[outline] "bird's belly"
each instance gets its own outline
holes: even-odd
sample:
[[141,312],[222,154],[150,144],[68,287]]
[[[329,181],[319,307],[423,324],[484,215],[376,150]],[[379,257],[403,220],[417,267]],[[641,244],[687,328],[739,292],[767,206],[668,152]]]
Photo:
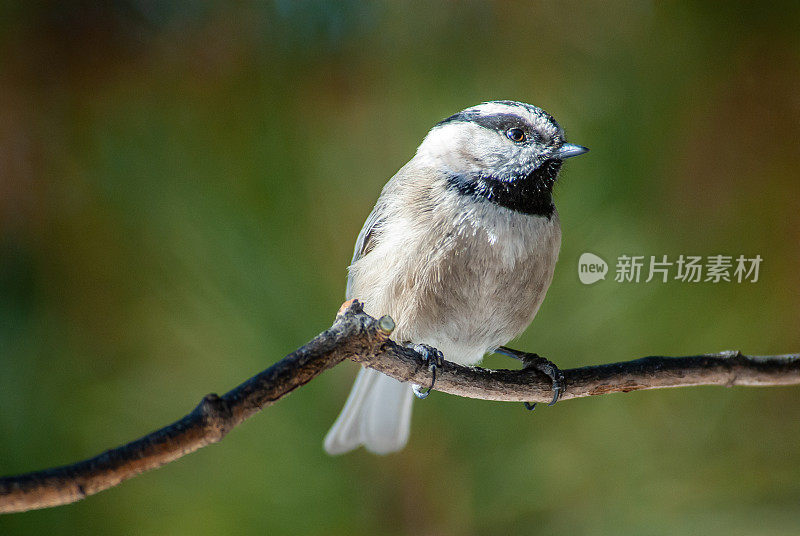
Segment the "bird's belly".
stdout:
[[430,344],[442,351],[448,360],[469,365],[479,362],[485,354],[520,334],[528,326],[540,307],[552,278],[561,238],[559,236],[533,244],[529,253],[510,260],[494,247],[484,243],[470,244],[454,249],[449,255],[438,260],[436,267],[430,265],[420,270],[429,272],[417,278],[418,284],[405,295],[416,297],[398,319],[404,337],[413,342]]
[[352,296],[364,300],[366,311],[374,316],[389,314],[395,321],[394,339],[402,343],[426,343],[441,350],[447,360],[469,365],[479,362],[485,354],[520,334],[535,316],[551,282],[560,244],[560,232],[557,215],[553,219],[529,218],[509,220],[485,233],[463,234],[454,238],[452,232],[392,245],[382,244],[351,266]]
[[475,364],[488,352],[516,337],[528,326],[541,305],[552,277],[552,266],[548,263],[533,263],[520,266],[514,270],[499,270],[471,274],[471,282],[463,281],[457,285],[448,284],[446,279],[438,290],[431,293],[430,300],[434,306],[418,313],[415,319],[413,328],[415,341],[424,342],[440,349],[448,360],[464,364]]

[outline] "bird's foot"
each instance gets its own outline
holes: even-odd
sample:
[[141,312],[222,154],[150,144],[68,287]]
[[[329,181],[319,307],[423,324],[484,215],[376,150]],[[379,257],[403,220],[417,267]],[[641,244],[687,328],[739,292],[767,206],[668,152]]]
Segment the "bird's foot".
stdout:
[[[547,375],[551,380],[554,393],[553,399],[547,406],[552,406],[558,401],[565,391],[565,378],[563,373],[554,363],[547,359],[534,353],[523,352],[505,347],[499,347],[496,352],[523,361],[523,369],[528,369],[532,368]],[[525,409],[532,410],[536,407],[536,403],[524,402]]]
[[410,347],[422,356],[423,360],[427,365],[428,369],[432,374],[432,378],[431,383],[427,390],[423,391],[420,385],[412,384],[412,389],[416,397],[420,399],[425,399],[430,393],[436,382],[436,370],[444,364],[444,355],[437,349],[425,344],[415,344]]

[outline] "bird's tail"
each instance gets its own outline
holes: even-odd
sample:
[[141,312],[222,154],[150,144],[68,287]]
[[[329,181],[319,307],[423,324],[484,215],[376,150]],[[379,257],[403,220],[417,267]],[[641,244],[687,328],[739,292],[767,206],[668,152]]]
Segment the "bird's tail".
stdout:
[[413,393],[409,384],[400,382],[373,369],[363,368],[359,373],[344,407],[339,416],[324,439],[324,448],[331,455],[343,454],[362,445],[368,450],[377,454],[386,454],[401,450],[406,445],[409,433]]

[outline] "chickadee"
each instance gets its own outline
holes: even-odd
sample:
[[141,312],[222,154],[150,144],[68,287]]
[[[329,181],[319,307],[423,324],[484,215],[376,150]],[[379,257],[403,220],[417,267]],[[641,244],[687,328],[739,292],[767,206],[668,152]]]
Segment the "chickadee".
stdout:
[[[387,183],[358,236],[348,278],[346,295],[363,301],[366,312],[374,316],[389,315],[395,320],[394,341],[413,346],[430,360],[432,367],[442,356],[461,365],[475,365],[487,354],[497,352],[524,359],[527,365],[537,367],[552,378],[556,402],[564,380],[557,367],[545,359],[500,346],[522,333],[535,316],[551,282],[561,243],[559,218],[552,199],[552,189],[564,159],[585,153],[589,149],[566,142],[564,131],[551,116],[538,107],[515,101],[492,101],[468,108],[435,124],[418,148],[415,156]],[[363,445],[368,450],[383,455],[403,449],[408,440],[414,388],[422,398],[422,390],[365,367],[359,373],[344,408],[323,441],[328,454],[341,454]]]

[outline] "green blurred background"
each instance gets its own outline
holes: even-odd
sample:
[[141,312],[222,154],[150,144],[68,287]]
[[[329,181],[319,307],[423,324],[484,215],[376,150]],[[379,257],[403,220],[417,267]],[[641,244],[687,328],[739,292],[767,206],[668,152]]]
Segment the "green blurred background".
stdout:
[[[158,428],[188,412],[207,392],[224,392],[304,343],[329,325],[341,302],[353,241],[385,181],[408,160],[431,125],[449,114],[487,99],[516,99],[540,105],[559,119],[572,141],[591,147],[591,154],[568,162],[556,193],[565,236],[554,283],[537,318],[516,346],[544,354],[566,368],[656,354],[681,355],[735,348],[753,354],[800,352],[800,185],[800,15],[797,5],[613,2],[452,2],[430,3],[285,1],[223,5],[198,0],[171,5],[145,0],[95,2],[0,3],[0,475],[24,472],[80,460]],[[800,533],[800,388],[698,388],[631,393],[571,401],[528,414],[520,405],[469,400],[438,394],[416,405],[409,448],[388,458],[358,453],[331,459],[321,449],[322,438],[345,400],[357,367],[346,362],[235,430],[223,442],[71,506],[0,517],[0,534],[610,534],[795,535]],[[577,258],[588,250],[613,263],[618,255],[760,254],[764,258],[758,283],[600,283],[585,287],[577,279]],[[508,359],[491,357],[488,366],[511,367]]]

